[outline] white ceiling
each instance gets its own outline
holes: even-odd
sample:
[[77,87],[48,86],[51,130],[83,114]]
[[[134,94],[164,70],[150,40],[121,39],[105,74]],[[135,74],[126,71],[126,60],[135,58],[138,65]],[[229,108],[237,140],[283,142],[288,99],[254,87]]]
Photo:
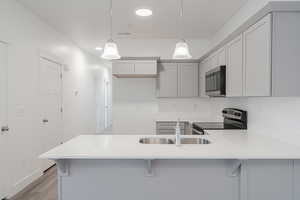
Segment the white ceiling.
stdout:
[[[94,47],[109,38],[109,0],[17,0],[37,14],[57,29],[69,36],[83,48],[87,48]],[[175,38],[179,37],[179,30],[178,24],[180,0],[113,0],[113,33],[115,37],[128,38]],[[234,14],[238,11],[238,9],[248,0],[184,0],[184,38],[208,38],[214,34]],[[136,16],[134,12],[137,8],[143,8],[149,8],[153,10],[153,16],[146,18]],[[117,33],[129,33],[132,35],[121,36]]]

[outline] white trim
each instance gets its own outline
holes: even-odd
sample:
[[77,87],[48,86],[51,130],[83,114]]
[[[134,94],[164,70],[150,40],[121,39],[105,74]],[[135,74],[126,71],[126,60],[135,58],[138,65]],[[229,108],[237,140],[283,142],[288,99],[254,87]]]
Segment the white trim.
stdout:
[[63,60],[58,57],[55,55],[47,51],[45,51],[41,49],[37,50],[40,52],[38,53],[40,58],[43,58],[52,62],[54,62],[60,65],[64,66],[64,64]]

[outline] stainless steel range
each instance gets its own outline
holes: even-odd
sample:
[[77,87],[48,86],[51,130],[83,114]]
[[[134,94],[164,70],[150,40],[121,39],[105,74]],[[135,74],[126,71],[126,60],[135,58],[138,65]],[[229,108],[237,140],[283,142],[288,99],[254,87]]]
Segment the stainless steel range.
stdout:
[[224,118],[223,122],[194,122],[192,125],[192,134],[195,135],[203,135],[205,134],[205,130],[227,130],[242,129],[247,129],[247,111],[242,110],[233,108],[226,108],[222,110],[223,118]]

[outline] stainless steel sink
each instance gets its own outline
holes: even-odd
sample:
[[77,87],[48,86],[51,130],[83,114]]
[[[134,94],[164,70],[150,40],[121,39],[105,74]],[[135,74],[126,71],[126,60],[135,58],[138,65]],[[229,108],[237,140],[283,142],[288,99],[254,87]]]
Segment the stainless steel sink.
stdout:
[[[148,138],[141,138],[139,141],[139,143],[144,144],[175,144],[175,139],[161,138],[154,137],[150,137]],[[200,138],[181,138],[181,144],[210,144],[211,142],[209,140]]]
[[151,137],[147,138],[141,138],[139,141],[139,143],[144,144],[174,144],[174,140],[165,138],[158,138],[154,137]]
[[210,144],[211,142],[209,140],[200,138],[181,138],[181,144]]

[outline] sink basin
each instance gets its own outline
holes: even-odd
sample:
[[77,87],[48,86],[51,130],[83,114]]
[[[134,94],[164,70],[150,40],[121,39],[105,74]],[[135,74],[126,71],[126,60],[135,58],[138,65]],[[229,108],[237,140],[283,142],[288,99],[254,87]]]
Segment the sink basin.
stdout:
[[164,138],[159,138],[154,137],[150,138],[143,138],[139,140],[139,143],[144,144],[174,144],[174,141],[170,139]]
[[[139,141],[139,143],[144,144],[175,144],[175,139],[159,138],[154,137],[150,137],[148,138],[141,138]],[[210,144],[211,142],[209,140],[200,138],[181,138],[181,144]]]
[[181,138],[181,144],[210,144],[211,142],[209,140],[200,138]]

